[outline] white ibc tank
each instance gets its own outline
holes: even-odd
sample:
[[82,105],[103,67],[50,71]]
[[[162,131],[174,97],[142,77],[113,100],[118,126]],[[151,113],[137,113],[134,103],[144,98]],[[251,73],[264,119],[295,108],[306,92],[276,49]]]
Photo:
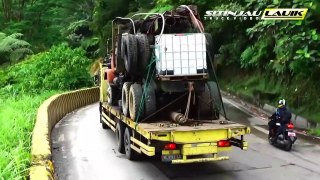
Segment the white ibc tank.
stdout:
[[190,34],[164,34],[160,36],[156,36],[155,53],[157,60],[156,65],[157,73],[164,76],[168,75],[183,76],[188,75],[197,75],[207,73],[206,52],[206,42],[205,35],[201,33],[194,33]]

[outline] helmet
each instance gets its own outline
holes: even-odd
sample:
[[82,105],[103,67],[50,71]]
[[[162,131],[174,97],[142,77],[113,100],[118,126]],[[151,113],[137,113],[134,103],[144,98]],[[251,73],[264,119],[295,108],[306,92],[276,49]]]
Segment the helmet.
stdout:
[[278,103],[278,107],[281,108],[286,106],[286,102],[285,99],[280,99]]

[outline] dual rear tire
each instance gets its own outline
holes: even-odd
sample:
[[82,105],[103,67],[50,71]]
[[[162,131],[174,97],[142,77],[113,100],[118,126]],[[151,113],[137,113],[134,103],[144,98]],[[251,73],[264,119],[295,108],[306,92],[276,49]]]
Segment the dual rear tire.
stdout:
[[131,128],[127,127],[120,121],[118,121],[116,128],[116,134],[117,148],[118,152],[126,155],[127,159],[131,160],[135,160],[139,157],[139,153],[138,153],[134,150],[131,147],[132,141],[131,143],[132,132]]
[[[122,89],[122,111],[125,116],[128,116],[135,121],[138,120],[142,119],[142,118],[151,114],[156,111],[156,98],[155,94],[154,89],[150,87],[150,88],[146,89],[145,93],[145,97],[143,101],[144,102],[142,102],[143,94],[143,90],[141,85],[136,83],[134,84],[128,83],[130,82],[125,82]],[[143,103],[142,105],[141,102]]]

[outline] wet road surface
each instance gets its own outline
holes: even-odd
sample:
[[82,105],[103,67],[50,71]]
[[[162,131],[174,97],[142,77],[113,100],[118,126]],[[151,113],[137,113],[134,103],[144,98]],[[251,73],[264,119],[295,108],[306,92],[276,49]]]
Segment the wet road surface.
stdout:
[[161,162],[159,157],[145,157],[138,161],[130,161],[126,159],[124,155],[116,151],[116,146],[115,135],[112,130],[103,130],[99,121],[99,117],[98,104],[90,105],[74,112],[68,115],[56,125],[52,133],[52,141],[53,159],[55,167],[55,174],[58,180],[102,180],[106,179],[127,180],[151,180],[182,179],[195,179],[199,180],[206,179],[244,179],[248,180],[255,179],[273,179],[271,180],[286,179],[290,180],[297,179],[320,179],[320,146],[315,145],[310,142],[298,139],[291,152],[287,152],[272,146],[267,142],[264,128],[266,125],[266,121],[250,116],[226,102],[226,109],[229,119],[252,127],[252,134],[245,136],[245,138],[249,143],[249,150],[245,151],[235,148],[231,151],[223,154],[229,155],[231,160],[206,163],[173,165]]

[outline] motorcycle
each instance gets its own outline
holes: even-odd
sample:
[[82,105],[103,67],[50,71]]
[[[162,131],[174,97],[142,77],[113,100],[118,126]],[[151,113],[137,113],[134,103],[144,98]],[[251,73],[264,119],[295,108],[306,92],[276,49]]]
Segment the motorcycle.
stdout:
[[[294,127],[293,123],[290,122],[289,124],[285,125],[285,127],[281,127],[281,125],[280,123],[276,123],[277,128],[274,129],[272,134],[275,135],[277,135],[277,137],[272,136],[269,136],[269,143],[278,147],[282,148],[287,151],[290,151],[293,145],[297,139],[296,133],[294,131]],[[280,128],[281,128],[281,132],[279,133],[277,133],[277,129]]]

